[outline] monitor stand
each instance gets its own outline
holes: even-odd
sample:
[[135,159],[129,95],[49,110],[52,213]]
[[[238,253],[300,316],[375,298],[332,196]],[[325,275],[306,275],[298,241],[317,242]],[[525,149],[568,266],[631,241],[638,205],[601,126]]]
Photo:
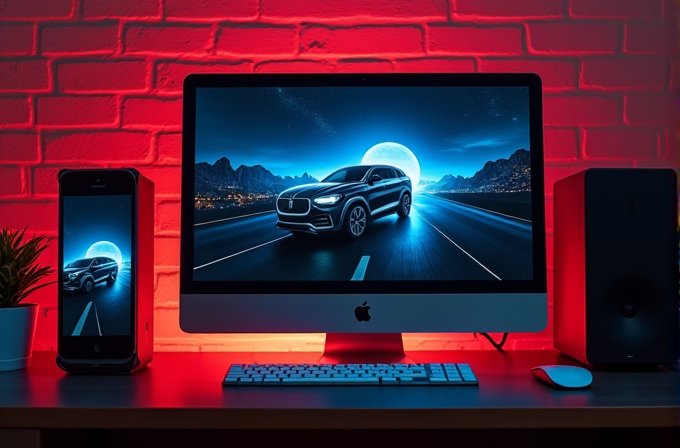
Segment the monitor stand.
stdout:
[[405,355],[401,333],[327,333],[324,353],[320,359],[319,363],[350,363],[354,364],[361,363],[371,364],[378,363],[414,363],[411,359]]

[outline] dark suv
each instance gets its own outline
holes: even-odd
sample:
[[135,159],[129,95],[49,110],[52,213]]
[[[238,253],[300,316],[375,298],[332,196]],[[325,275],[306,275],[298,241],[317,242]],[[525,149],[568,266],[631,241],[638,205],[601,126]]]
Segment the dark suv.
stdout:
[[400,169],[386,165],[364,165],[341,168],[318,183],[301,185],[285,190],[278,196],[276,204],[278,218],[277,227],[291,231],[295,234],[331,232],[343,231],[349,238],[357,238],[362,235],[369,220],[394,213],[403,218],[409,216],[412,199],[412,191],[411,180]]
[[106,281],[109,287],[116,281],[118,270],[118,263],[113,259],[106,257],[96,257],[76,260],[66,265],[63,270],[62,283],[62,288],[69,291],[78,290],[85,293],[89,293],[93,288],[96,283]]

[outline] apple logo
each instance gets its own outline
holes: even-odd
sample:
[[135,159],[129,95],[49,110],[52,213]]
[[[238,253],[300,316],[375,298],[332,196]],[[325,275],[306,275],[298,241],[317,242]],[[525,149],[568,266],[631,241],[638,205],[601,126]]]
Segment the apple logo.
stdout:
[[369,314],[370,306],[367,306],[367,302],[364,302],[362,305],[355,308],[355,315],[356,319],[360,322],[367,322],[372,318]]

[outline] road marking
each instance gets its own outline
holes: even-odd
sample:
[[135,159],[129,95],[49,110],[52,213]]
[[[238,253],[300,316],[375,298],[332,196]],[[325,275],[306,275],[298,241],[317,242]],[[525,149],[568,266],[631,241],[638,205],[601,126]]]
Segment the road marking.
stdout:
[[498,280],[503,280],[495,274],[462,248],[435,226],[432,224],[419,213],[418,213],[416,209],[416,213],[428,224],[436,230],[450,242],[455,245],[455,246],[469,257]]
[[527,219],[521,218],[514,216],[483,208],[467,204],[462,202],[456,201],[427,193],[421,193],[425,195],[446,201],[460,205],[484,211],[489,213],[498,215],[510,218],[527,222],[532,223],[532,221]]
[[202,268],[216,263],[236,256],[253,250],[275,242],[288,237],[292,236],[292,234],[289,234],[282,237],[276,239],[242,251],[227,256],[207,263],[200,266],[194,267],[193,270],[197,270]]
[[80,336],[81,331],[93,302],[89,302],[86,307],[79,320],[72,334],[72,336]]
[[270,213],[275,213],[275,209],[270,211],[260,212],[251,214],[234,217],[227,218],[201,223],[194,224],[195,227],[198,226],[206,225],[214,223],[232,220],[244,218],[248,217],[253,216]]
[[363,281],[369,260],[371,256],[362,256],[358,265],[350,281]]
[[95,315],[98,329],[99,335],[99,336],[103,336],[102,335],[100,324],[98,317],[97,308],[96,309],[96,304],[94,304]]

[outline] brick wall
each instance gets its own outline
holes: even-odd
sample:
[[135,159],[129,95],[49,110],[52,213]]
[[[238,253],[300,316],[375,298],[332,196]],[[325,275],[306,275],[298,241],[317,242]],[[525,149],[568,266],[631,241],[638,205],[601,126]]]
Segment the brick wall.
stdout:
[[[0,0],[0,226],[23,227],[49,236],[51,245],[41,262],[56,265],[57,205],[56,173],[60,168],[134,166],[156,182],[156,350],[320,350],[324,335],[185,335],[178,327],[178,299],[181,85],[186,74],[197,72],[470,72],[535,71],[543,77],[545,91],[546,198],[548,247],[552,236],[552,185],[555,180],[588,167],[678,167],[674,98],[680,66],[674,56],[676,26],[675,3],[668,0],[117,0]],[[56,285],[39,291],[32,300],[42,305],[35,348],[56,348]],[[492,348],[488,343],[468,335],[406,335],[407,349]],[[518,349],[551,347],[552,323],[542,334],[512,334],[507,346]],[[548,264],[552,271],[551,249]]]

